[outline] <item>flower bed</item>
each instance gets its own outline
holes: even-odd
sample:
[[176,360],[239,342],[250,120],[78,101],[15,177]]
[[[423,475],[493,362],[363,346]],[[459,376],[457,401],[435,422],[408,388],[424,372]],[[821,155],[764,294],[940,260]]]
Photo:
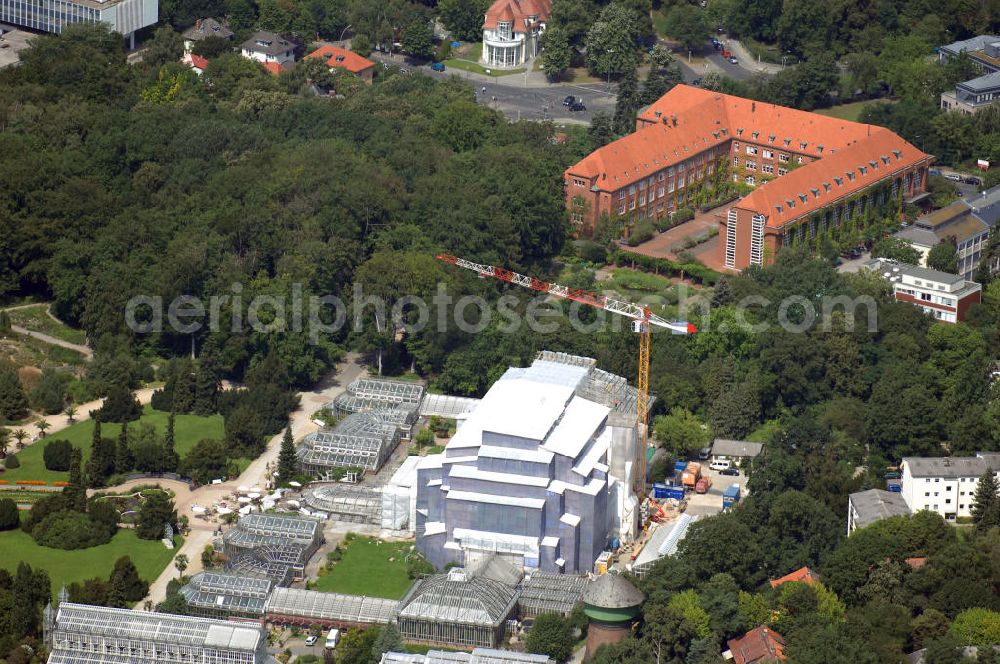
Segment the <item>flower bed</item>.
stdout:
[[16,483],[17,485],[21,485],[42,486],[47,485],[47,482],[39,480],[17,480]]

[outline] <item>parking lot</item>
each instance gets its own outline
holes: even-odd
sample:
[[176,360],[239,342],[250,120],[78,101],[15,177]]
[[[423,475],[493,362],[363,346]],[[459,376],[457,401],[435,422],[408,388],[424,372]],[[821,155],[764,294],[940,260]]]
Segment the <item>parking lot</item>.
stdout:
[[735,483],[741,486],[741,500],[746,494],[746,475],[742,472],[737,476],[722,475],[718,472],[708,469],[705,464],[702,475],[711,477],[712,485],[707,494],[699,494],[695,492],[689,492],[686,513],[693,516],[709,516],[719,513],[722,509],[723,493],[728,486]]

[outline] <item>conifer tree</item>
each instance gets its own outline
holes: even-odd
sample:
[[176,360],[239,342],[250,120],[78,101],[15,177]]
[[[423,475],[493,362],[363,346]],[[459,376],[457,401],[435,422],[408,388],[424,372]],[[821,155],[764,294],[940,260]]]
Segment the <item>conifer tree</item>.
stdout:
[[84,482],[82,468],[82,453],[80,449],[74,446],[71,452],[70,459],[69,478],[68,483],[63,490],[63,495],[66,499],[66,503],[69,508],[81,512],[86,512],[86,489]]
[[95,420],[92,436],[91,449],[91,453],[86,466],[86,486],[93,487],[101,486],[104,480],[103,471],[101,464],[101,421]]
[[117,442],[115,460],[115,472],[120,474],[125,473],[132,469],[133,463],[128,441],[127,425],[123,424]]
[[971,511],[973,521],[979,528],[987,528],[993,525],[1000,525],[992,522],[1000,513],[997,508],[1000,500],[998,483],[994,474],[988,470],[979,479],[972,504]]
[[297,473],[297,457],[295,451],[290,425],[286,427],[282,441],[278,461],[278,484],[281,486],[287,486]]

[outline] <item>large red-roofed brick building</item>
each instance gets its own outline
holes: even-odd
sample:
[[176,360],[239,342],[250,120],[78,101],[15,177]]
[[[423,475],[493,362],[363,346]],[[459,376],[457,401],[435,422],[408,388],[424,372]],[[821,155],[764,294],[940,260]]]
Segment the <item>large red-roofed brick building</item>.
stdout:
[[566,205],[578,235],[590,236],[602,214],[621,221],[626,229],[633,221],[665,217],[690,204],[692,188],[713,175],[723,159],[731,168],[733,177],[756,188],[731,206],[720,228],[721,263],[733,270],[771,262],[778,248],[813,239],[819,232],[833,232],[849,224],[858,224],[867,210],[915,198],[925,190],[928,167],[934,159],[887,129],[728,95],[679,84],[639,115],[635,132],[598,149],[565,171]]

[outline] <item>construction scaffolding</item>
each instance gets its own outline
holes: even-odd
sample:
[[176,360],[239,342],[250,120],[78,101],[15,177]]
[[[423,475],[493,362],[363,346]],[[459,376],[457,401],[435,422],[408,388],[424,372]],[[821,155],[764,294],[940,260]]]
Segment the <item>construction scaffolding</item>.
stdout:
[[485,576],[473,576],[461,568],[453,568],[446,574],[430,576],[415,583],[401,602],[397,622],[402,638],[411,641],[469,646],[495,647],[502,641],[506,628],[506,621],[514,612],[517,596],[515,588]]
[[532,618],[544,613],[556,613],[564,616],[568,615],[581,600],[582,594],[587,582],[586,577],[566,574],[556,574],[540,572],[533,572],[524,578],[519,588],[518,604],[522,618]]
[[329,479],[334,468],[358,468],[376,473],[390,456],[400,441],[399,426],[391,420],[386,412],[378,410],[351,414],[331,429],[325,429],[311,434],[304,439],[297,452],[302,471],[308,474]]
[[506,650],[498,650],[486,648],[477,648],[470,652],[458,652],[430,650],[425,654],[417,654],[390,652],[384,654],[380,664],[553,664],[553,660],[544,655],[524,653]]
[[180,590],[193,614],[205,617],[227,618],[232,617],[258,618],[263,615],[265,606],[274,582],[267,577],[242,575],[230,572],[201,572],[193,576]]
[[393,620],[398,604],[397,600],[287,588],[275,588],[267,603],[265,611],[268,621],[274,624],[295,625],[321,624],[325,627],[333,626],[340,627],[369,626],[379,624],[387,624]]
[[381,525],[383,496],[377,488],[343,484],[338,483],[311,487],[304,492],[302,500],[312,514],[339,521]]
[[45,639],[51,648],[48,662],[55,664],[126,664],[142,662],[189,664],[193,662],[210,662],[214,664],[272,664],[276,661],[267,655],[267,634],[259,625],[193,617],[74,604],[63,601],[55,614],[50,612],[45,624]]
[[651,533],[643,548],[632,565],[630,571],[640,577],[645,576],[650,571],[657,561],[664,557],[676,553],[680,541],[685,537],[690,526],[699,517],[686,514],[682,514],[670,525],[663,524]]

